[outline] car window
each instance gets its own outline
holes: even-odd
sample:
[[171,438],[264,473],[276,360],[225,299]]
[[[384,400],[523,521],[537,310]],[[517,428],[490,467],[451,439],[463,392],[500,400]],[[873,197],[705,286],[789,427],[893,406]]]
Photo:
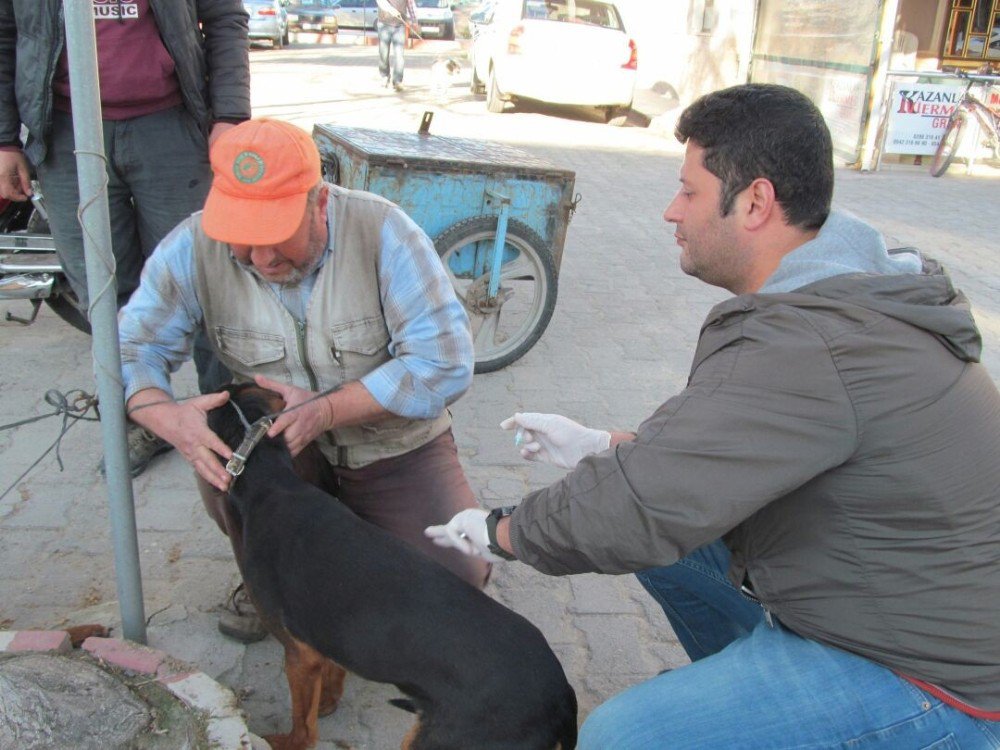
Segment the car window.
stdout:
[[416,0],[416,6],[422,8],[444,8],[449,7],[449,0]]
[[522,18],[587,24],[615,30],[623,30],[621,19],[615,6],[609,3],[590,0],[524,0]]

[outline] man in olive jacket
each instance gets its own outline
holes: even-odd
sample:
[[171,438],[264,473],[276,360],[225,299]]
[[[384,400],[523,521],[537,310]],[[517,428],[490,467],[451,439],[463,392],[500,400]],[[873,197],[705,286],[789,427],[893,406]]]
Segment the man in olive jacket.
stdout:
[[981,341],[967,301],[937,265],[913,252],[889,253],[877,231],[849,215],[830,210],[833,182],[831,141],[821,114],[806,97],[786,87],[754,84],[713,93],[692,104],[679,119],[677,137],[688,145],[679,190],[663,217],[675,225],[683,271],[737,295],[713,308],[703,325],[686,389],[665,403],[632,434],[589,429],[558,415],[516,414],[503,425],[524,429],[523,455],[573,469],[563,480],[527,496],[515,509],[464,512],[428,535],[488,559],[513,556],[549,574],[634,572],[663,607],[694,663],[631,688],[594,711],[582,728],[580,748],[626,750],[671,748],[998,747],[1000,727],[1000,393],[979,360]]
[[[137,287],[142,266],[158,242],[181,221],[202,207],[212,180],[207,148],[224,130],[250,117],[248,19],[241,0],[93,0],[105,152],[108,162],[108,193],[118,306],[123,306]],[[60,260],[85,320],[89,305],[82,232],[76,215],[79,207],[70,82],[62,0],[0,0],[0,197],[22,202],[32,194],[31,171],[36,170]],[[194,354],[202,392],[213,392],[230,379],[202,336]],[[170,446],[134,426],[129,432],[129,458],[133,475],[141,473],[152,456]]]

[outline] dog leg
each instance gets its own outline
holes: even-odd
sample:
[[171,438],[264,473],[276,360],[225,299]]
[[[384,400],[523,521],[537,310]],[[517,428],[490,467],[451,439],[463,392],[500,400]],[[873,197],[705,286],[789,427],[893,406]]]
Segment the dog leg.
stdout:
[[326,659],[322,667],[321,688],[321,693],[318,712],[319,716],[325,716],[335,712],[343,693],[346,670],[330,659]]
[[401,746],[401,750],[411,750],[413,744],[416,740],[421,726],[419,721],[412,727],[404,738]]
[[305,750],[314,746],[318,740],[318,719],[324,663],[328,660],[316,650],[299,640],[290,637],[284,644],[285,650],[285,671],[291,694],[292,724],[292,731],[285,735],[273,735],[265,737],[274,750]]

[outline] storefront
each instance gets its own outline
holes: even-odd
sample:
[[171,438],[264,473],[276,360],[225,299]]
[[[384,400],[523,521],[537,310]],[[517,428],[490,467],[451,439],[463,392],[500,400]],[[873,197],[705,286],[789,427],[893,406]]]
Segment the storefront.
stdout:
[[[940,76],[921,76],[922,71],[940,71],[944,65],[972,71],[993,63],[1000,72],[1000,0],[846,0],[837,4],[822,0],[759,0],[749,75],[751,81],[780,83],[795,87],[810,96],[824,113],[833,135],[835,154],[843,163],[869,170],[878,164],[885,147],[888,153],[920,155],[932,152],[951,112],[965,87]],[[901,129],[914,132],[891,140],[886,136]]]

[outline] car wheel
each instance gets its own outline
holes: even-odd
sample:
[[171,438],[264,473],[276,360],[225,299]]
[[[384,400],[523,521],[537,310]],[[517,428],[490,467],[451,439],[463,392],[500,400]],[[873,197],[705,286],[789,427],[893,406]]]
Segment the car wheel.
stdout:
[[492,113],[503,113],[505,104],[497,85],[495,72],[492,68],[489,73],[489,79],[487,84],[486,99],[487,110]]
[[475,95],[481,95],[486,93],[486,88],[481,79],[479,79],[476,69],[475,60],[471,61],[472,72],[470,84],[470,92]]
[[450,23],[442,28],[441,38],[444,40],[454,40],[455,36],[454,23]]
[[280,50],[283,46],[283,37],[279,32],[279,35],[271,39],[273,49]]
[[605,114],[605,122],[614,127],[622,127],[626,125],[628,120],[630,109],[626,107],[608,107]]
[[289,45],[290,43],[290,34],[288,29],[286,28],[283,35],[282,39],[283,45]]

